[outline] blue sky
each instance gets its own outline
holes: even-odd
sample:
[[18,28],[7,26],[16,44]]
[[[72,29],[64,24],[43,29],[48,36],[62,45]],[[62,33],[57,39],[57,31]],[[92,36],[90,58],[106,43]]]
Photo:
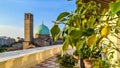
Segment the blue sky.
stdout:
[[32,13],[34,16],[34,29],[38,26],[42,24],[42,21],[44,21],[44,24],[50,28],[53,26],[52,20],[56,20],[57,17],[61,12],[66,11],[71,11],[75,9],[75,0],[67,2],[69,1],[66,0],[0,0],[0,36],[6,36],[6,35],[11,37],[15,37],[14,38],[19,36],[22,37],[23,37],[24,21],[24,13]]

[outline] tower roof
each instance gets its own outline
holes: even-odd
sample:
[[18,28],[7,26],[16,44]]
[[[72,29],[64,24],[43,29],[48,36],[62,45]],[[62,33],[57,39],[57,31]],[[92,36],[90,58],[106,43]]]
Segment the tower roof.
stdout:
[[38,26],[35,31],[35,34],[50,34],[49,28],[45,25],[43,24],[39,26]]

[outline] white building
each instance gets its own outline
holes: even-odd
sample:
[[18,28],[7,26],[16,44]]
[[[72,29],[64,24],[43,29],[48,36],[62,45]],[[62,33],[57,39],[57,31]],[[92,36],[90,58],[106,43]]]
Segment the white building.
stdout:
[[15,39],[9,37],[3,36],[1,37],[0,38],[0,46],[4,45],[8,45],[9,46],[13,43],[15,43]]
[[5,45],[7,45],[7,43],[6,39],[2,38],[0,38],[0,46]]

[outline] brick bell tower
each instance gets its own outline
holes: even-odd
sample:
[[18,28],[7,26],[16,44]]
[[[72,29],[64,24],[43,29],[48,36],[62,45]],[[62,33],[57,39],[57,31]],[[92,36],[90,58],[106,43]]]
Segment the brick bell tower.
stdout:
[[29,44],[30,46],[33,42],[33,15],[30,13],[25,13],[24,20],[24,36],[23,49],[25,49],[29,47]]

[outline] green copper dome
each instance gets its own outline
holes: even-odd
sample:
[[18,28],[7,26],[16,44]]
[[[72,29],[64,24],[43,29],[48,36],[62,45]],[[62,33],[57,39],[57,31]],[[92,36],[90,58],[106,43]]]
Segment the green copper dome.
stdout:
[[43,24],[39,26],[38,26],[35,31],[36,34],[50,34],[50,32],[48,28],[48,27]]

